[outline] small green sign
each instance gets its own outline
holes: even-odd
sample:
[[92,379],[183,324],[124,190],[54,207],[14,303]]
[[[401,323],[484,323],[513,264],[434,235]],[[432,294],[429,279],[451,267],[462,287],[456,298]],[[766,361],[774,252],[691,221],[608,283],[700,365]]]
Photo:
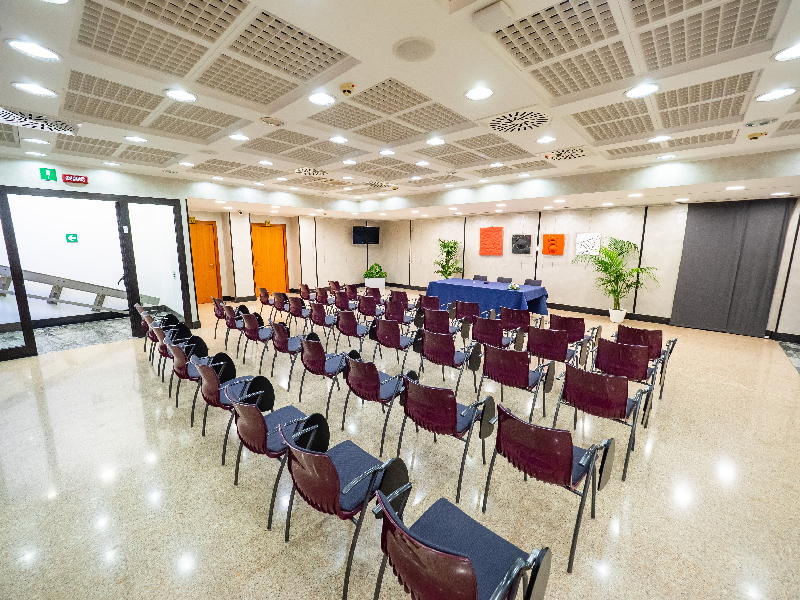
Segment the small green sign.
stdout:
[[41,180],[48,181],[57,181],[56,169],[40,168],[40,176]]
[[77,234],[66,234],[66,242],[69,243],[76,243],[78,242],[78,238]]

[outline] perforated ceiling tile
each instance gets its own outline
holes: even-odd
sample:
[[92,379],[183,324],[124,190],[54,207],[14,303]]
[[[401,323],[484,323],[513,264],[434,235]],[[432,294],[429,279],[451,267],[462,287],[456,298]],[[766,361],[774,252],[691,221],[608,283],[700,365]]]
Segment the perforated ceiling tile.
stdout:
[[223,32],[231,25],[248,3],[241,0],[216,0],[210,1],[194,0],[113,0],[112,1],[129,9],[190,35],[201,38],[210,43],[215,43]]
[[761,41],[766,40],[779,0],[733,0],[725,3],[641,33],[639,37],[648,70],[653,71],[671,66],[688,62]]
[[504,159],[528,157],[532,155],[524,149],[514,144],[508,143],[481,149],[480,152],[488,157],[498,159]]
[[71,153],[95,156],[111,156],[123,145],[120,143],[81,136],[58,134],[57,137],[54,152],[67,152]]
[[368,173],[373,170],[379,167],[368,162],[364,162],[353,165],[346,166],[345,170],[352,172],[361,173]]
[[658,109],[663,110],[679,107],[715,99],[746,93],[754,81],[755,72],[751,71],[743,74],[715,80],[656,94],[655,97]]
[[373,170],[369,172],[370,177],[373,177],[380,180],[388,181],[400,179],[407,177],[407,173],[403,171],[387,168],[379,168]]
[[792,135],[800,133],[800,119],[794,119],[781,122],[779,126],[774,135],[777,136]]
[[355,133],[371,139],[377,140],[385,143],[389,143],[419,135],[420,131],[386,120],[371,124],[356,130]]
[[180,153],[143,147],[134,145],[128,145],[117,157],[121,159],[144,163],[148,163],[160,165],[165,165],[175,161],[175,159],[181,155]]
[[448,183],[455,183],[463,181],[466,179],[450,174],[434,177],[429,177],[413,181],[408,181],[407,184],[412,186],[419,187]]
[[221,129],[229,127],[241,119],[239,117],[188,103],[176,102],[172,102],[164,113],[185,119],[215,126]]
[[213,89],[215,89],[254,102],[262,104],[269,104],[297,87],[295,83],[288,81],[256,68],[223,54],[218,57],[202,74],[196,81]]
[[704,145],[709,145],[714,142],[723,142],[727,140],[735,141],[739,129],[689,136],[681,138],[669,140],[666,145],[671,148],[682,148],[687,146]]
[[449,127],[469,122],[470,121],[461,115],[438,103],[433,103],[397,116],[397,118],[418,128],[428,133],[443,130]]
[[692,124],[709,122],[737,115],[743,114],[745,95],[736,96],[692,105],[685,107],[662,111],[659,114],[664,128],[674,127]]
[[507,165],[503,167],[489,167],[474,171],[474,175],[482,177],[489,177],[513,174],[522,172],[556,168],[546,160],[537,160],[513,165]]
[[329,141],[323,141],[311,145],[310,148],[339,157],[359,152],[359,149],[348,145],[334,143]]
[[165,99],[161,96],[116,83],[109,80],[86,74],[78,71],[71,70],[68,81],[68,90],[147,110],[153,110]]
[[650,133],[656,130],[649,115],[643,115],[640,116],[584,127],[588,134],[596,141],[607,140]]
[[494,33],[495,38],[522,68],[528,67],[618,35],[619,31],[606,1],[602,0],[563,0],[562,2],[526,17]]
[[419,149],[415,150],[415,152],[431,157],[438,157],[462,151],[463,149],[453,144],[446,143],[438,146],[425,146]]
[[456,166],[477,163],[486,160],[481,156],[471,152],[461,152],[459,153],[449,154],[440,158],[439,160],[445,163]]
[[346,53],[290,24],[266,12],[261,12],[247,27],[230,46],[231,50],[265,64],[295,78],[306,81],[327,70],[348,57]]
[[220,132],[221,128],[201,123],[185,120],[162,114],[157,117],[149,126],[151,129],[180,136],[205,140]]
[[530,71],[532,77],[554,97],[578,92],[625,79],[634,75],[633,69],[623,43],[616,42],[609,45],[604,46],[551,63]]
[[19,129],[11,125],[3,123],[0,123],[0,145],[7,146],[17,147],[18,143],[16,138],[14,134],[16,129]]
[[662,145],[655,143],[648,143],[646,144],[642,144],[618,148],[607,149],[603,152],[610,157],[622,157],[637,154],[663,150]]
[[383,81],[353,96],[351,100],[367,107],[388,114],[395,114],[431,100],[426,96],[400,82],[390,78]]
[[278,129],[265,136],[266,138],[283,142],[297,146],[305,145],[314,142],[318,141],[318,138],[296,132],[286,129]]
[[77,44],[91,49],[147,68],[182,77],[197,63],[207,50],[206,46],[192,42],[172,33],[122,14],[118,11],[103,6],[92,0],[85,0],[77,40]]
[[294,145],[270,139],[266,137],[263,137],[251,140],[235,148],[237,150],[245,149],[267,154],[278,154],[289,150],[295,147]]
[[457,141],[458,145],[472,149],[480,149],[506,143],[507,140],[493,133],[490,133],[468,138]]
[[646,115],[648,111],[646,102],[642,99],[635,99],[604,106],[595,109],[591,109],[572,114],[571,117],[580,125],[585,126],[597,124],[621,119],[638,115]]
[[634,27],[639,28],[659,20],[676,15],[687,10],[695,8],[714,0],[629,0],[629,5],[634,21]]
[[284,155],[291,158],[308,163],[313,164],[331,161],[334,157],[329,154],[312,150],[308,148],[297,148],[297,149],[287,152]]
[[188,170],[191,172],[206,173],[226,173],[235,169],[244,168],[248,166],[242,163],[227,161],[216,159],[209,159]]
[[63,109],[74,113],[117,123],[139,126],[152,112],[121,104],[73,92],[67,92],[64,97]]
[[278,176],[281,172],[281,171],[258,166],[248,166],[227,172],[227,176],[234,178],[251,180],[255,181],[259,181],[272,178]]
[[341,103],[310,116],[310,119],[333,126],[338,129],[347,130],[351,130],[381,118],[383,118],[370,112],[349,104]]

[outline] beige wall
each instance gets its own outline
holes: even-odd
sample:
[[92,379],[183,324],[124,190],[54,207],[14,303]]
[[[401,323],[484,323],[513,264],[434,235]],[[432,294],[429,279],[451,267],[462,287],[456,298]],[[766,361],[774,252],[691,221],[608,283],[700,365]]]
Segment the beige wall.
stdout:
[[369,245],[369,264],[378,262],[387,273],[387,282],[405,285],[409,285],[410,228],[410,220],[399,220],[397,221],[370,221],[368,225],[380,227],[380,245]]
[[433,262],[439,255],[438,244],[438,239],[454,239],[463,244],[464,238],[464,217],[459,217],[417,220],[412,221],[411,246],[411,278],[410,285],[424,287],[431,281],[443,278],[433,272],[436,268]]
[[[324,218],[316,218],[316,252],[317,270],[320,284],[327,286],[328,280],[337,280],[341,284],[363,284],[364,279],[363,275],[367,267],[367,247],[363,245],[353,245],[352,240],[352,226],[357,225],[364,225],[364,220],[351,220]],[[310,281],[310,276],[306,276],[306,280]]]
[[[466,278],[471,278],[476,274],[484,275],[494,282],[498,276],[509,277],[521,284],[527,279],[534,279],[539,212],[523,213],[472,216],[466,219],[466,229],[464,261]],[[480,246],[480,229],[488,227],[503,227],[503,256],[481,256],[479,252]],[[514,234],[531,235],[531,255],[513,255],[511,241]]]

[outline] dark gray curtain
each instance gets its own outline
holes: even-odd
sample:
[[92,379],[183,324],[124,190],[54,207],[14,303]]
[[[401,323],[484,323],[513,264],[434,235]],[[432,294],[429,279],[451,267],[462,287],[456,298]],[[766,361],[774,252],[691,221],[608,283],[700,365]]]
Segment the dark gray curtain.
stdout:
[[795,199],[771,199],[736,202],[690,204],[689,208],[682,257],[673,306],[671,324],[681,326],[753,336],[764,336],[788,222]]

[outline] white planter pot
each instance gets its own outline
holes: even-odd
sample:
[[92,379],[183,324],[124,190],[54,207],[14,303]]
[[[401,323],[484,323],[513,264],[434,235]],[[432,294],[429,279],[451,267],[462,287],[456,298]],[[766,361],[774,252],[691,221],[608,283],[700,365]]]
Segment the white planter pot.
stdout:
[[385,278],[365,278],[365,286],[368,288],[378,288],[382,294],[386,293],[385,292]]
[[622,323],[626,315],[627,310],[623,309],[619,310],[609,309],[609,313],[611,322],[616,323]]

